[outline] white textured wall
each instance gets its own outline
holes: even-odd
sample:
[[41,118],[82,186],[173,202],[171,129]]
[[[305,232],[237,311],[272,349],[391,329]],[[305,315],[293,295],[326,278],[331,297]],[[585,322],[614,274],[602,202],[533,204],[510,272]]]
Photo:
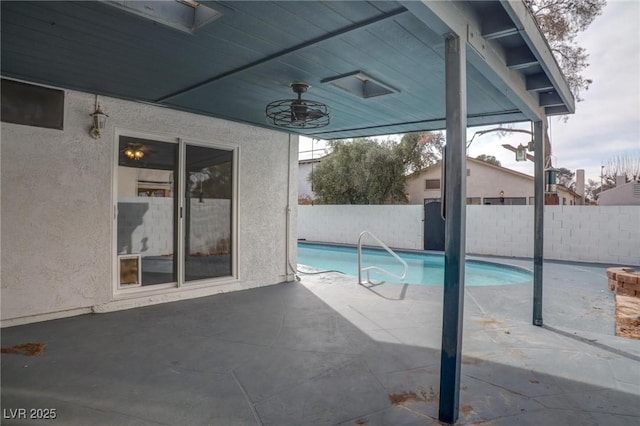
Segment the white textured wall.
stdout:
[[[1,190],[1,219],[2,249],[1,254],[2,326],[25,322],[35,315],[37,320],[89,310],[110,310],[276,283],[285,279],[287,205],[292,205],[289,242],[295,248],[297,157],[297,138],[284,133],[118,99],[100,97],[100,104],[110,118],[101,140],[91,139],[88,133],[95,100],[94,95],[66,90],[63,131],[2,123]],[[116,302],[113,290],[113,271],[115,252],[113,197],[114,158],[117,147],[114,127],[173,137],[239,145],[239,213],[238,258],[239,280],[198,290],[182,290],[156,297],[147,296]],[[295,263],[295,252],[292,248],[291,258]]]
[[[422,220],[423,210],[422,206],[410,205],[399,206],[392,205],[302,205],[298,207],[298,237],[312,241],[332,242],[350,244],[356,244],[360,233],[364,230],[369,230],[391,248],[423,249],[423,237]],[[372,240],[365,240],[365,244],[372,243]]]
[[[544,222],[544,255],[546,259],[631,265],[640,266],[640,206],[546,206]],[[308,240],[356,244],[358,233],[365,229],[371,230],[391,247],[422,249],[422,206],[348,206],[322,205],[318,206],[299,206],[298,236]],[[468,253],[517,257],[533,257],[534,206],[495,206],[483,205],[479,206],[467,206],[466,247]]]

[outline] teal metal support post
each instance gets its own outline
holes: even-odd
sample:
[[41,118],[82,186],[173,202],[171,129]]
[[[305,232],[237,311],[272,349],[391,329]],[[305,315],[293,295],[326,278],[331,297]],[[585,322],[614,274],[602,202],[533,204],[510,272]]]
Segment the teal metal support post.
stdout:
[[535,182],[534,189],[534,197],[535,201],[534,210],[534,268],[533,291],[533,325],[539,326],[543,326],[542,307],[543,277],[543,253],[544,231],[544,169],[545,163],[544,140],[544,136],[546,132],[544,121],[536,121],[534,124],[534,150],[535,154],[534,169]]
[[467,112],[466,77],[466,46],[457,35],[449,35],[446,39],[445,73],[446,77],[446,131],[444,200],[445,204],[445,261],[442,340],[440,380],[439,420],[451,424],[458,419],[462,344],[465,258],[466,190],[466,134]]

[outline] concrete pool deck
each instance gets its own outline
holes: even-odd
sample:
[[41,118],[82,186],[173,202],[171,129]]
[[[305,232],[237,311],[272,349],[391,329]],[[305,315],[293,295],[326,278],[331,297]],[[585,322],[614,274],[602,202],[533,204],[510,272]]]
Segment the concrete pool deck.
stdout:
[[[388,284],[365,288],[356,284],[356,278],[332,273],[319,275],[301,275],[303,281],[112,313],[89,315],[2,329],[2,347],[25,342],[40,342],[48,345],[41,356],[2,355],[2,424],[44,424],[43,420],[9,419],[19,408],[56,408],[56,419],[45,424],[83,425],[325,425],[437,425],[442,287]],[[613,296],[607,289],[606,266],[545,262],[544,316],[546,327],[531,326],[531,284],[466,288],[459,425],[627,425],[640,423],[640,341],[614,337]],[[508,259],[507,263],[530,267],[530,261]]]

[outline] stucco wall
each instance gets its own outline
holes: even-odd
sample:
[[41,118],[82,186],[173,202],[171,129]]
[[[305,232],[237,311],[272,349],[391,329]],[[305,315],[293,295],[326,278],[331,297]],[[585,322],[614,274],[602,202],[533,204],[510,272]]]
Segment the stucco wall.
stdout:
[[[466,179],[467,185],[467,198],[493,198],[500,197],[500,192],[504,191],[504,198],[525,197],[528,206],[534,194],[534,177],[510,171],[504,168],[499,168],[482,162],[468,159],[467,163],[468,175]],[[422,204],[425,198],[440,198],[441,190],[437,189],[425,190],[425,179],[441,179],[441,168],[438,163],[422,173],[407,179],[406,188],[410,204]],[[558,188],[561,205],[564,197],[566,204],[577,203],[577,198],[563,187]]]
[[[621,264],[635,266],[640,265],[640,206],[546,206],[544,222],[544,259]],[[372,231],[391,247],[422,249],[422,206],[346,206],[326,205],[322,206],[299,206],[298,237],[309,240],[355,244],[359,233],[366,229]],[[467,206],[466,247],[467,253],[516,257],[533,257],[534,206],[494,206],[484,205],[480,206]]]
[[[2,237],[1,277],[3,326],[24,322],[85,312],[124,308],[276,283],[291,277],[287,275],[285,253],[289,250],[291,259],[295,263],[297,152],[297,137],[284,133],[117,99],[100,97],[101,108],[110,116],[101,140],[93,140],[88,133],[95,100],[94,95],[67,90],[65,100],[64,131],[2,123],[2,191],[1,229]],[[160,295],[145,295],[116,300],[113,290],[114,257],[115,253],[113,189],[116,126],[122,129],[200,141],[239,145],[238,218],[238,263],[239,279],[191,289],[184,288]],[[289,223],[289,248],[285,243],[288,204],[292,206]]]

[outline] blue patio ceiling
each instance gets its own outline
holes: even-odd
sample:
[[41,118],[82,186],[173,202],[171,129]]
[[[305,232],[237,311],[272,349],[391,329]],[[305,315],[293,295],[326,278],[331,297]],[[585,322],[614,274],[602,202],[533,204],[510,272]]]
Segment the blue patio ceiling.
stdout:
[[[273,100],[295,97],[288,84],[300,80],[313,86],[304,96],[327,104],[331,111],[331,125],[321,129],[297,130],[300,134],[329,139],[445,128],[445,102],[444,35],[454,30],[467,40],[468,125],[474,125],[522,121],[546,115],[574,112],[573,96],[522,2],[286,2],[200,2],[204,6],[220,12],[221,16],[191,32],[178,30],[132,13],[109,2],[2,2],[2,76],[159,105],[266,127],[265,106]],[[358,70],[397,90],[393,94],[364,99],[323,81]]]

